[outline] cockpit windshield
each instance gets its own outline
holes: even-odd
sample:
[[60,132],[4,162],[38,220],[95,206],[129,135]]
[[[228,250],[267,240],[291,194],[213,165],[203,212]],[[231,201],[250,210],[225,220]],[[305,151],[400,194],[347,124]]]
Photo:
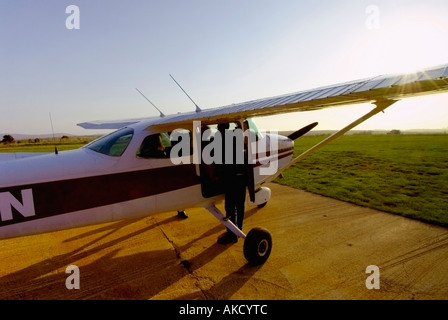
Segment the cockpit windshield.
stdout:
[[125,151],[129,144],[134,134],[134,130],[130,128],[123,128],[105,136],[98,139],[85,146],[85,147],[97,152],[110,156],[117,157],[121,156]]
[[247,118],[247,120],[246,120],[248,124],[249,129],[253,131],[255,134],[256,140],[261,140],[263,138],[263,134],[262,133],[258,128],[253,118]]

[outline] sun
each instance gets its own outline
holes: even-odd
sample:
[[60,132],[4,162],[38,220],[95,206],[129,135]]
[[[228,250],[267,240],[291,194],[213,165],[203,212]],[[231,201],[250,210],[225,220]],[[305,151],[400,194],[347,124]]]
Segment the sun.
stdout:
[[343,64],[353,69],[361,69],[366,77],[379,74],[408,73],[430,67],[447,63],[448,41],[448,18],[446,13],[438,12],[421,5],[413,7],[405,8],[392,12],[385,10],[380,11],[380,20],[377,27],[372,29],[367,28],[358,34],[357,41],[354,41],[342,60]]
[[373,53],[377,55],[379,63],[385,64],[390,71],[394,73],[401,73],[410,72],[436,65],[446,63],[447,57],[446,53],[448,49],[448,24],[445,18],[439,14],[434,12],[415,9],[405,10],[383,22],[378,30],[377,34],[373,35],[370,46]]

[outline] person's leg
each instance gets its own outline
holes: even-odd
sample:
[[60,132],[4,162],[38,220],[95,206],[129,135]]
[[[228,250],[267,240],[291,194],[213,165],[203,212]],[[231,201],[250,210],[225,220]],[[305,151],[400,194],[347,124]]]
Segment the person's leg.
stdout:
[[235,202],[235,223],[238,227],[242,231],[245,212],[246,188],[245,180],[245,176],[237,176],[237,182],[235,186],[234,192],[235,192],[234,196]]
[[[228,187],[227,189],[226,187],[225,200],[225,205],[226,217],[236,225],[237,225],[236,214],[236,204],[235,199],[236,201],[235,189],[230,187]],[[226,232],[219,237],[218,239],[218,243],[221,244],[236,243],[238,240],[238,238],[230,229],[226,228]]]

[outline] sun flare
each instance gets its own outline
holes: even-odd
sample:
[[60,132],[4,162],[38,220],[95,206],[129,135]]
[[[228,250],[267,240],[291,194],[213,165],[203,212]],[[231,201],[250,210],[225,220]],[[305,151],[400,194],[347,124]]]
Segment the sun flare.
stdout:
[[388,69],[394,73],[404,73],[416,71],[431,66],[446,63],[446,53],[448,49],[448,31],[448,24],[446,20],[442,19],[436,13],[414,9],[406,12],[405,11],[383,22],[377,32],[372,38],[371,49],[376,50],[381,63],[388,64]]

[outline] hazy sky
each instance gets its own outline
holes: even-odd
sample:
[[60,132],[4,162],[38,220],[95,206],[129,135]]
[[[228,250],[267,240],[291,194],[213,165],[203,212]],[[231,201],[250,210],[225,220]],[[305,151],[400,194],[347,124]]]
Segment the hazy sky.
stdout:
[[[448,0],[405,1],[361,0],[343,1],[253,0],[134,0],[130,1],[106,0],[0,0],[0,133],[20,133],[37,134],[51,132],[50,112],[55,132],[79,134],[97,133],[76,127],[78,122],[157,116],[158,112],[134,89],[139,89],[166,114],[193,111],[194,106],[170,78],[171,73],[202,109],[210,108],[378,75],[406,71],[448,63]],[[364,124],[360,129],[448,128],[448,94],[402,101]],[[319,129],[337,129],[347,124],[370,107],[365,105],[315,112],[298,113],[259,119],[257,123],[266,129],[294,129],[315,121],[320,121]],[[75,11],[66,10],[71,4],[79,8],[79,21]]]

